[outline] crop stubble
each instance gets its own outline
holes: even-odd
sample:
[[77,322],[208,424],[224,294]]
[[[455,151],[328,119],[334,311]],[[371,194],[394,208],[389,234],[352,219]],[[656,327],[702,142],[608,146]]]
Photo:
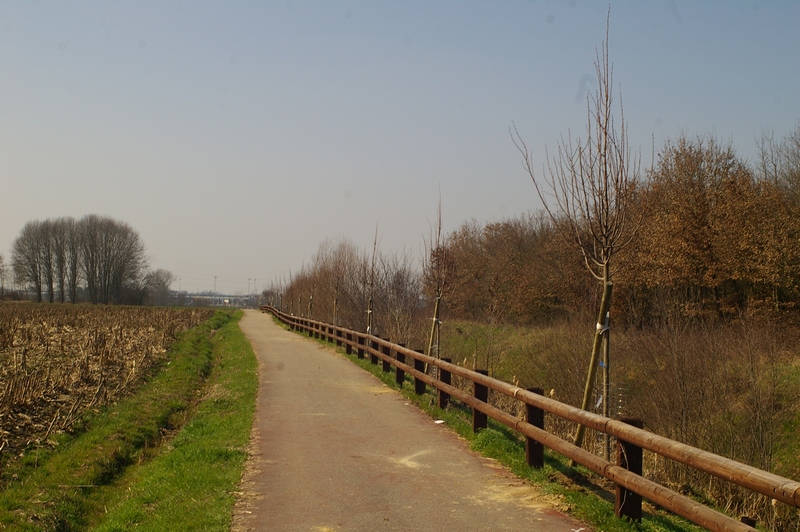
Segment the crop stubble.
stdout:
[[169,346],[180,332],[195,326],[211,316],[213,310],[190,308],[137,307],[0,303],[0,467],[32,444],[53,444],[52,435],[71,430],[75,422],[88,410],[112,403],[131,391],[164,357]]

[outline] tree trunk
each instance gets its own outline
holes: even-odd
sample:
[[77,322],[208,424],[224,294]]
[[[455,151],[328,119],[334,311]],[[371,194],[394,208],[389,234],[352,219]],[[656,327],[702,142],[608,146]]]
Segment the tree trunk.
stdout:
[[[605,318],[610,308],[613,283],[606,281],[604,284],[604,289],[600,305],[589,368],[581,409],[586,410],[589,402],[592,390],[594,386],[602,341],[605,335]],[[574,444],[579,447],[582,446],[585,430],[585,426],[579,425],[574,438]]]

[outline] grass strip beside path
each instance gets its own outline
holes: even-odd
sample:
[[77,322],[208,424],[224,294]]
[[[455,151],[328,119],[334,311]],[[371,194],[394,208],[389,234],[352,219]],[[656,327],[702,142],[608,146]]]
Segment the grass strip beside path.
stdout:
[[111,510],[96,531],[122,531],[134,528],[145,531],[181,530],[226,531],[230,529],[232,511],[245,460],[254,412],[257,384],[257,363],[251,347],[238,325],[239,313],[237,319],[222,327],[214,338],[214,362],[203,397],[192,418],[170,444],[168,450],[134,473],[129,493],[123,502]]

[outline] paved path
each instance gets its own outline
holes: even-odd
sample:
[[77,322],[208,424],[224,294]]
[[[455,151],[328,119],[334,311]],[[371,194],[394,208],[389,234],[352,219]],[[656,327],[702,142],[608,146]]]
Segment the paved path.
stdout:
[[470,530],[589,531],[588,527],[570,519],[546,505],[535,489],[525,484],[494,463],[471,452],[463,440],[407,402],[402,396],[330,349],[276,326],[269,315],[247,310],[239,325],[251,342],[259,361],[260,384],[250,461],[234,516],[233,531],[292,530],[346,531],[399,530]]

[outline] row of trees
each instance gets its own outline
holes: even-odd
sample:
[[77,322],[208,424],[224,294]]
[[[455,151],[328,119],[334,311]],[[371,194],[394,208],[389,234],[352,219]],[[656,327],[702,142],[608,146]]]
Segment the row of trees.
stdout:
[[[675,308],[688,316],[731,316],[756,307],[762,309],[793,308],[800,300],[800,125],[781,145],[781,158],[772,161],[771,173],[764,173],[765,161],[750,165],[737,156],[732,147],[720,145],[714,138],[681,138],[664,146],[646,180],[635,183],[628,217],[642,220],[634,241],[617,256],[615,315],[638,327],[653,323]],[[451,315],[472,320],[523,323],[545,320],[593,307],[598,295],[597,284],[586,273],[584,259],[575,246],[565,245],[559,217],[526,214],[509,220],[485,224],[469,221],[447,235],[433,259],[446,265],[445,300]]]
[[337,241],[329,240],[322,242],[312,260],[287,280],[277,281],[264,293],[267,300],[289,312],[359,330],[369,329],[375,335],[384,336],[408,345],[421,341],[418,319],[425,305],[422,296],[422,279],[419,273],[418,262],[408,253],[383,254],[378,248],[377,241],[372,251],[360,250],[348,239],[344,238]]
[[81,295],[91,303],[116,304],[163,304],[175,277],[166,270],[149,271],[145,247],[138,233],[127,223],[108,217],[92,214],[77,220],[71,217],[31,221],[25,224],[12,246],[11,266],[15,282],[31,291],[37,301],[78,302]]
[[[646,178],[632,184],[627,215],[640,225],[635,237],[617,256],[615,279],[617,292],[613,307],[618,320],[642,328],[677,310],[686,317],[729,317],[748,309],[793,308],[800,300],[800,125],[781,143],[766,137],[759,148],[763,157],[751,165],[740,159],[731,145],[722,145],[711,137],[681,138],[666,144]],[[561,217],[527,213],[511,219],[483,224],[473,220],[465,222],[433,244],[420,269],[408,253],[393,255],[359,250],[350,240],[323,242],[313,260],[289,279],[273,285],[269,293],[276,302],[281,293],[284,309],[332,321],[335,303],[338,323],[358,328],[366,327],[370,294],[374,301],[373,315],[382,331],[401,333],[399,323],[430,318],[437,292],[441,294],[448,317],[494,323],[539,324],[596,308],[600,294],[596,281],[586,273],[585,259],[576,247],[565,244]]]

